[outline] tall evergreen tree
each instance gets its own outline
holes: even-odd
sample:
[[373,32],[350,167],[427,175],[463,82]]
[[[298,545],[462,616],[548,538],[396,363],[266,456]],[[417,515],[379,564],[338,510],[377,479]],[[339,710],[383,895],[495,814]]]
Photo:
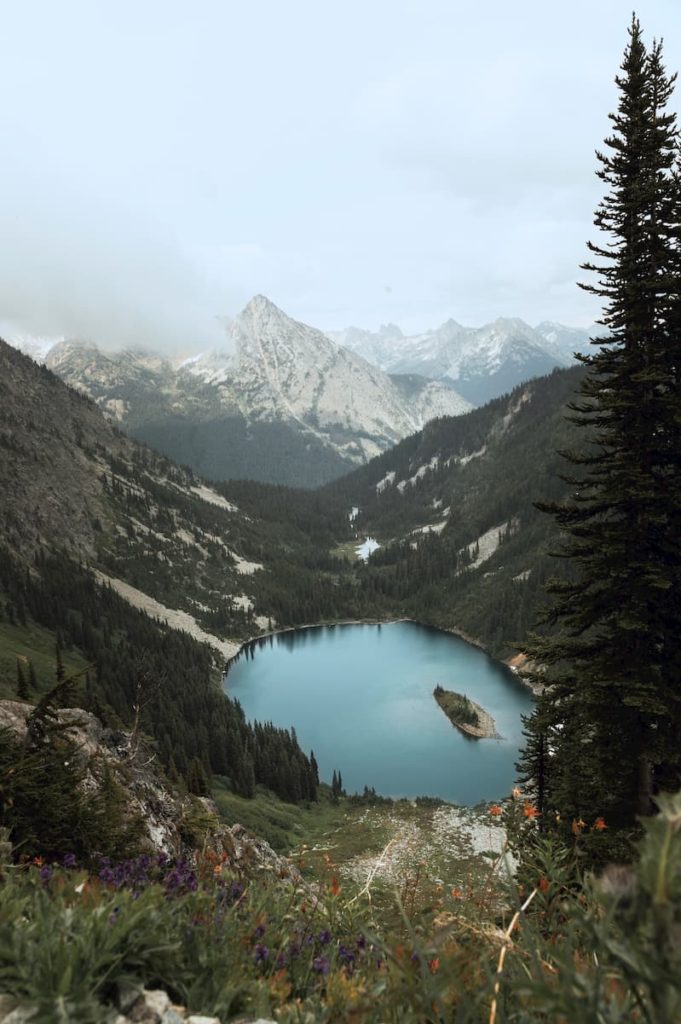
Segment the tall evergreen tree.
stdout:
[[582,287],[605,300],[602,322],[609,334],[593,342],[596,351],[581,358],[589,372],[571,409],[573,422],[586,430],[584,450],[564,453],[575,469],[567,479],[574,489],[567,503],[539,506],[555,516],[565,542],[559,554],[568,560],[569,575],[548,585],[555,602],[546,617],[557,631],[529,643],[528,653],[550,685],[551,701],[545,701],[528,728],[536,750],[538,733],[550,730],[554,744],[545,782],[552,801],[569,815],[606,814],[613,825],[629,827],[637,815],[651,812],[654,788],[681,780],[681,689],[678,682],[679,633],[681,629],[681,532],[679,358],[681,348],[679,301],[678,185],[673,174],[678,139],[674,115],[665,111],[675,80],[665,74],[660,43],[647,52],[637,17],[633,17],[618,83],[619,103],[597,174],[609,189],[596,210],[595,223],[606,238],[588,247],[598,262],[583,265],[599,279]]

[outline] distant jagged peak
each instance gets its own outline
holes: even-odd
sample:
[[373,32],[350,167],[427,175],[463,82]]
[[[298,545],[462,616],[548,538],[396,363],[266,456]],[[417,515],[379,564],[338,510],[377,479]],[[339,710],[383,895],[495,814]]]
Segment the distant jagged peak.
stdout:
[[525,336],[535,336],[535,331],[531,326],[519,317],[498,317],[491,323],[483,326],[480,330],[485,330],[494,329],[500,332],[507,333],[516,333]]
[[263,294],[259,293],[250,299],[236,319],[273,318],[281,318],[285,320],[292,320],[289,316],[271,300]]
[[390,338],[392,337],[403,338],[404,334],[399,326],[391,322],[385,324],[381,324],[378,330],[378,335],[384,338]]
[[298,357],[302,354],[314,358],[317,353],[329,358],[336,347],[322,331],[291,317],[264,295],[258,294],[251,299],[234,321],[229,333],[240,359],[252,357],[263,358],[266,352],[279,353],[290,359]]

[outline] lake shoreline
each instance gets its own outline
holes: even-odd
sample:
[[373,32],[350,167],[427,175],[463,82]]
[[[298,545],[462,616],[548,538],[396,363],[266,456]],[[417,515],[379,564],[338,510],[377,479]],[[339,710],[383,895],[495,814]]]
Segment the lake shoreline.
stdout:
[[[333,770],[341,770],[347,791],[361,793],[365,785],[383,795],[413,799],[424,794],[465,806],[496,799],[513,785],[512,765],[520,739],[519,714],[528,714],[532,699],[526,688],[512,684],[509,670],[480,649],[448,631],[404,617],[388,618],[345,618],[264,632],[241,646],[242,657],[233,659],[223,680],[224,693],[240,703],[248,720],[272,723],[275,728],[295,729],[302,748],[315,750],[323,779],[329,780]],[[481,743],[452,725],[433,700],[433,687],[440,681],[476,696],[483,709],[489,706],[496,722],[492,735],[503,736],[503,742]],[[394,737],[384,748],[386,732]]]
[[486,654],[497,664],[502,666],[512,673],[513,677],[535,696],[539,695],[543,688],[531,684],[521,673],[521,668],[517,663],[522,656],[514,655],[506,659],[500,659],[491,654],[482,642],[456,627],[437,625],[407,616],[385,619],[374,618],[329,620],[273,629],[248,639],[240,643],[235,653],[226,660],[222,673],[223,677],[227,675],[230,664],[238,658],[249,644],[282,634],[300,630],[340,625],[388,625],[393,623],[408,622],[427,627],[455,636]]

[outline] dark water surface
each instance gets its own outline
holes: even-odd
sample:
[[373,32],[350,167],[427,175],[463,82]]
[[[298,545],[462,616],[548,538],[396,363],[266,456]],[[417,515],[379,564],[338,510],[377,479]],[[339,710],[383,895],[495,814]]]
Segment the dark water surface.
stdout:
[[[507,795],[513,783],[515,762],[521,740],[521,714],[530,712],[532,701],[529,691],[508,671],[472,645],[442,631],[407,621],[378,625],[343,625],[310,628],[283,633],[252,643],[230,666],[224,690],[240,701],[249,720],[271,721],[281,727],[295,727],[302,748],[315,751],[322,779],[329,782],[334,769],[340,770],[347,792],[361,791],[366,784],[387,797],[432,795],[466,805]],[[453,727],[431,695],[437,683],[471,696],[492,715],[503,740],[472,740]]]

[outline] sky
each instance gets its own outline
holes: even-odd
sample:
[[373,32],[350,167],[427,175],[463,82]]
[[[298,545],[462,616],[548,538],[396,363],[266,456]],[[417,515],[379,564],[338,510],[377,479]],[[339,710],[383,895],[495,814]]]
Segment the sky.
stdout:
[[[615,77],[627,39],[632,4],[623,0],[476,0],[344,0],[340,4],[317,0],[59,0],[1,0],[0,129],[4,150],[0,171],[0,327],[5,334],[76,336],[108,346],[133,345],[187,352],[221,343],[221,317],[236,315],[255,293],[262,293],[295,318],[328,330],[393,322],[414,333],[451,318],[475,326],[505,315],[587,327],[599,314],[598,302],[577,288],[601,190],[594,153],[609,130],[608,112],[616,107]],[[681,69],[681,0],[639,0],[637,10],[648,42],[663,36],[667,69]],[[671,106],[679,110],[681,85]]]

